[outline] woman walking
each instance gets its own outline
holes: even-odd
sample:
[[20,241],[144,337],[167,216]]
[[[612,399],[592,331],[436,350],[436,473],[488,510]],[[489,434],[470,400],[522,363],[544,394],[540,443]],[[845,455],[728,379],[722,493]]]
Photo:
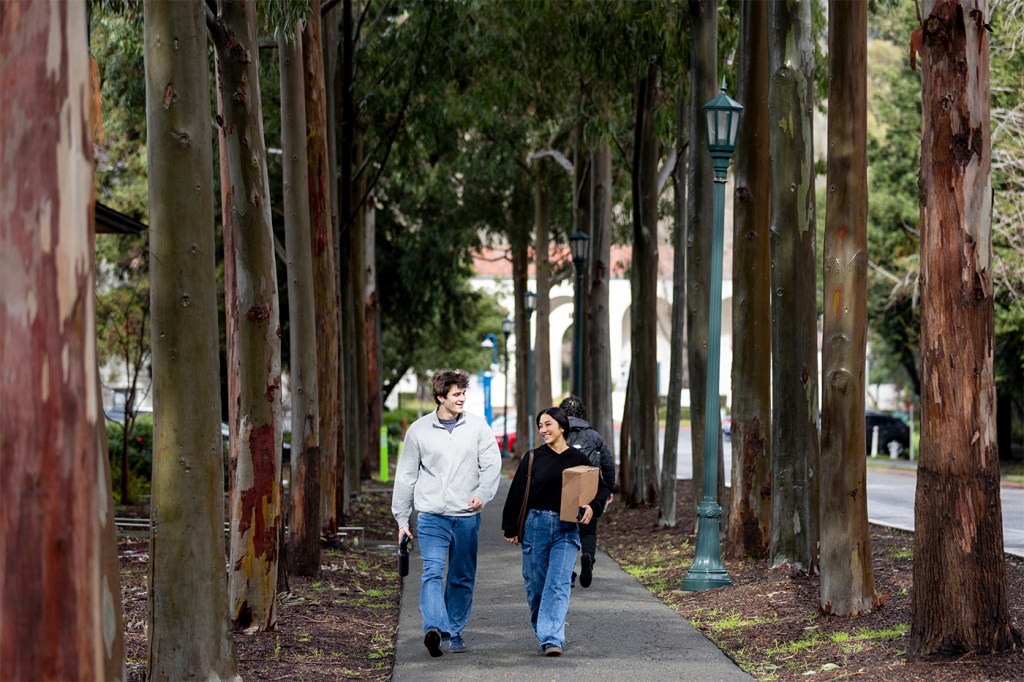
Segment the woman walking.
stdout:
[[[532,625],[544,655],[557,656],[562,655],[565,639],[565,621],[569,603],[572,572],[580,546],[578,523],[561,521],[559,517],[563,470],[576,466],[590,466],[589,459],[580,451],[569,447],[565,441],[570,429],[569,419],[561,408],[549,407],[539,412],[536,423],[544,443],[523,458],[513,480],[504,508],[502,526],[506,541],[522,546],[522,569]],[[587,524],[600,515],[609,492],[609,486],[599,477],[598,492],[594,499],[582,508],[580,523]],[[520,530],[520,514],[526,497],[525,522]]]

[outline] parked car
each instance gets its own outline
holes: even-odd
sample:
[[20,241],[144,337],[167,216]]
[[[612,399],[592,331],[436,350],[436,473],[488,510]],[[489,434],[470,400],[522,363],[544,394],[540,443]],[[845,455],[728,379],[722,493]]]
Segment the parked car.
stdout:
[[908,425],[899,418],[885,413],[870,410],[865,412],[866,441],[866,448],[868,456],[872,454],[873,432],[874,428],[878,426],[878,435],[879,453],[884,456],[888,455],[893,452],[899,457],[905,458],[909,457],[910,433]]
[[[494,418],[491,425],[499,447],[503,454],[510,456],[514,452],[517,430],[517,426],[516,413],[510,413],[507,415],[501,415]],[[507,433],[507,444],[503,446],[503,441],[506,437]]]

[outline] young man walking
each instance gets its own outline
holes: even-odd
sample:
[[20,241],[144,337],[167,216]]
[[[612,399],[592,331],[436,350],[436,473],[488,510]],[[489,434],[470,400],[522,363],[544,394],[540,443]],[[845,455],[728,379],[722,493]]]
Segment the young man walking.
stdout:
[[[579,450],[588,457],[592,465],[600,468],[602,478],[613,492],[617,489],[615,475],[615,466],[614,457],[601,436],[585,419],[585,405],[579,397],[570,395],[559,404],[568,416],[571,430],[566,439],[569,446]],[[579,577],[581,587],[588,588],[592,582],[592,571],[595,559],[597,541],[596,537],[597,517],[588,524],[580,524],[579,532],[582,549],[581,554],[581,571]],[[608,503],[613,499],[609,494]]]
[[494,497],[499,483],[501,459],[494,433],[483,418],[463,412],[469,376],[461,371],[443,370],[432,376],[432,391],[437,407],[435,411],[417,420],[408,429],[396,471],[393,494],[392,511],[399,527],[399,544],[405,536],[413,538],[408,522],[414,506],[418,514],[419,547],[423,568],[419,602],[423,621],[424,643],[432,657],[443,656],[445,642],[450,653],[462,653],[467,649],[462,635],[470,615],[476,571],[480,511]]

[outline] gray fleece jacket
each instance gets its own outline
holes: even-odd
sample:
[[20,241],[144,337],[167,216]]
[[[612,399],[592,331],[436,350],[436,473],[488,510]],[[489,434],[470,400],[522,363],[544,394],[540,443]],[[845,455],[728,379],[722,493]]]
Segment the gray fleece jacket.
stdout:
[[450,434],[440,422],[436,410],[414,422],[407,431],[401,455],[397,465],[393,492],[392,511],[399,528],[407,527],[413,506],[418,512],[450,516],[472,516],[478,513],[467,509],[470,497],[478,497],[486,505],[496,494],[500,477],[501,459],[495,435],[484,419],[475,415],[463,413]]

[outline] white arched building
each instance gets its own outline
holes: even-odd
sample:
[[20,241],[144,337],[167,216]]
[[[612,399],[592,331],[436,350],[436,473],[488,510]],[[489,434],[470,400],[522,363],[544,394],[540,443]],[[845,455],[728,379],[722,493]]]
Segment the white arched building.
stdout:
[[[613,386],[613,405],[616,421],[621,419],[630,359],[631,292],[627,273],[631,255],[631,247],[613,247],[611,255],[611,273],[609,284],[610,345]],[[553,399],[557,402],[568,390],[571,358],[574,278],[568,277],[550,289],[550,355]],[[658,327],[657,351],[658,359],[658,392],[661,397],[668,393],[671,322],[673,248],[664,244],[659,250]],[[492,293],[506,310],[513,311],[511,265],[504,249],[487,249],[476,256],[472,287]],[[721,362],[719,372],[719,391],[731,402],[732,325],[731,230],[727,229],[722,294],[722,317]],[[498,366],[492,374],[491,401],[494,415],[505,412],[505,379]],[[467,409],[481,415],[484,411],[484,394],[475,380],[470,389]],[[568,247],[551,251],[552,265],[569,260]],[[514,337],[509,337],[509,376],[515,377]],[[510,409],[514,409],[514,377],[508,387],[508,401]],[[536,292],[533,270],[531,266],[528,288]],[[683,389],[682,404],[689,405],[689,392]]]

